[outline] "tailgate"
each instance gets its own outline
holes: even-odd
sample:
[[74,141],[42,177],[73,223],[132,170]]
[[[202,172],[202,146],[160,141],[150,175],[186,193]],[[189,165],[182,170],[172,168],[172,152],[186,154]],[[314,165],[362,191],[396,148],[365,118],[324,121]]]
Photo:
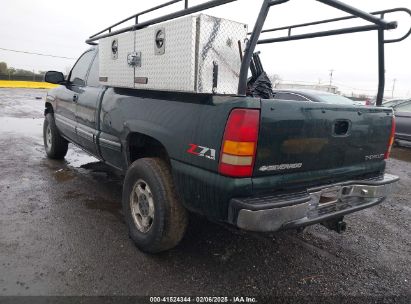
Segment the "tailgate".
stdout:
[[254,177],[340,168],[374,162],[383,162],[389,139],[392,121],[392,109],[382,108],[339,105],[334,105],[322,103],[269,100],[261,100],[261,121],[257,155],[254,170]]

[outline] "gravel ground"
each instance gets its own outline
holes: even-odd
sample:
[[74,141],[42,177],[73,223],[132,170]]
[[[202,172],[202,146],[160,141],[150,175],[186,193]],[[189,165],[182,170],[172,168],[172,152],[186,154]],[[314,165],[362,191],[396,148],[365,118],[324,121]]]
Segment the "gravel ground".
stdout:
[[307,299],[315,297],[337,301],[341,297],[362,299],[366,302],[380,301],[382,296],[395,302],[410,303],[411,277],[411,221],[411,148],[395,148],[386,171],[401,177],[393,195],[382,204],[346,217],[347,231],[343,234],[338,234],[319,225],[309,227],[302,232],[288,231],[267,235],[245,233],[194,217],[189,230],[181,245],[171,251],[155,256],[146,255],[140,252],[128,238],[120,207],[122,177],[72,145],[64,162],[48,160],[45,156],[42,141],[43,102],[44,90],[0,89],[0,296],[28,295],[73,295],[151,295],[207,295],[273,296],[282,299]]

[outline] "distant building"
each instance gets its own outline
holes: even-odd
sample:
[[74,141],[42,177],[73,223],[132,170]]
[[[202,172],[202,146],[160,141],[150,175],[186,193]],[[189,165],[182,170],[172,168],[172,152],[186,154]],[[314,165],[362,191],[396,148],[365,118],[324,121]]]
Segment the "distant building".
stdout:
[[338,94],[340,93],[337,86],[323,85],[319,84],[315,85],[310,84],[306,84],[286,83],[276,83],[275,86],[276,89],[305,89],[323,91]]

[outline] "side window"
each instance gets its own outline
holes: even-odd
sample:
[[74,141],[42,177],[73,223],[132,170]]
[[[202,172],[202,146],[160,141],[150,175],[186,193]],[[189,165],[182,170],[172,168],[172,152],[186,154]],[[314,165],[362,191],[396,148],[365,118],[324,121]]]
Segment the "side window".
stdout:
[[87,86],[95,87],[99,87],[100,86],[99,79],[99,57],[97,53],[90,69],[87,81]]
[[411,103],[404,103],[406,104],[402,104],[396,107],[395,110],[401,112],[411,112]]
[[78,86],[84,86],[87,73],[87,72],[89,68],[95,52],[91,51],[88,51],[82,55],[73,68],[70,75],[70,79],[69,79],[72,84]]

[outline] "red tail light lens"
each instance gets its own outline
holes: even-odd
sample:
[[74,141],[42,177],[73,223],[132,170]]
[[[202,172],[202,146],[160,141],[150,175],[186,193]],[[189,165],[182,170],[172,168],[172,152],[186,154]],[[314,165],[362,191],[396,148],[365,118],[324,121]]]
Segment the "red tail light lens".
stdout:
[[230,114],[227,123],[222,144],[219,168],[219,173],[223,175],[234,177],[248,177],[252,176],[254,164],[258,138],[260,115],[260,111],[252,109],[234,109]]
[[388,159],[390,155],[392,146],[393,146],[395,138],[395,133],[396,127],[395,116],[393,116],[392,121],[391,131],[389,141],[387,150],[385,154],[384,159]]

